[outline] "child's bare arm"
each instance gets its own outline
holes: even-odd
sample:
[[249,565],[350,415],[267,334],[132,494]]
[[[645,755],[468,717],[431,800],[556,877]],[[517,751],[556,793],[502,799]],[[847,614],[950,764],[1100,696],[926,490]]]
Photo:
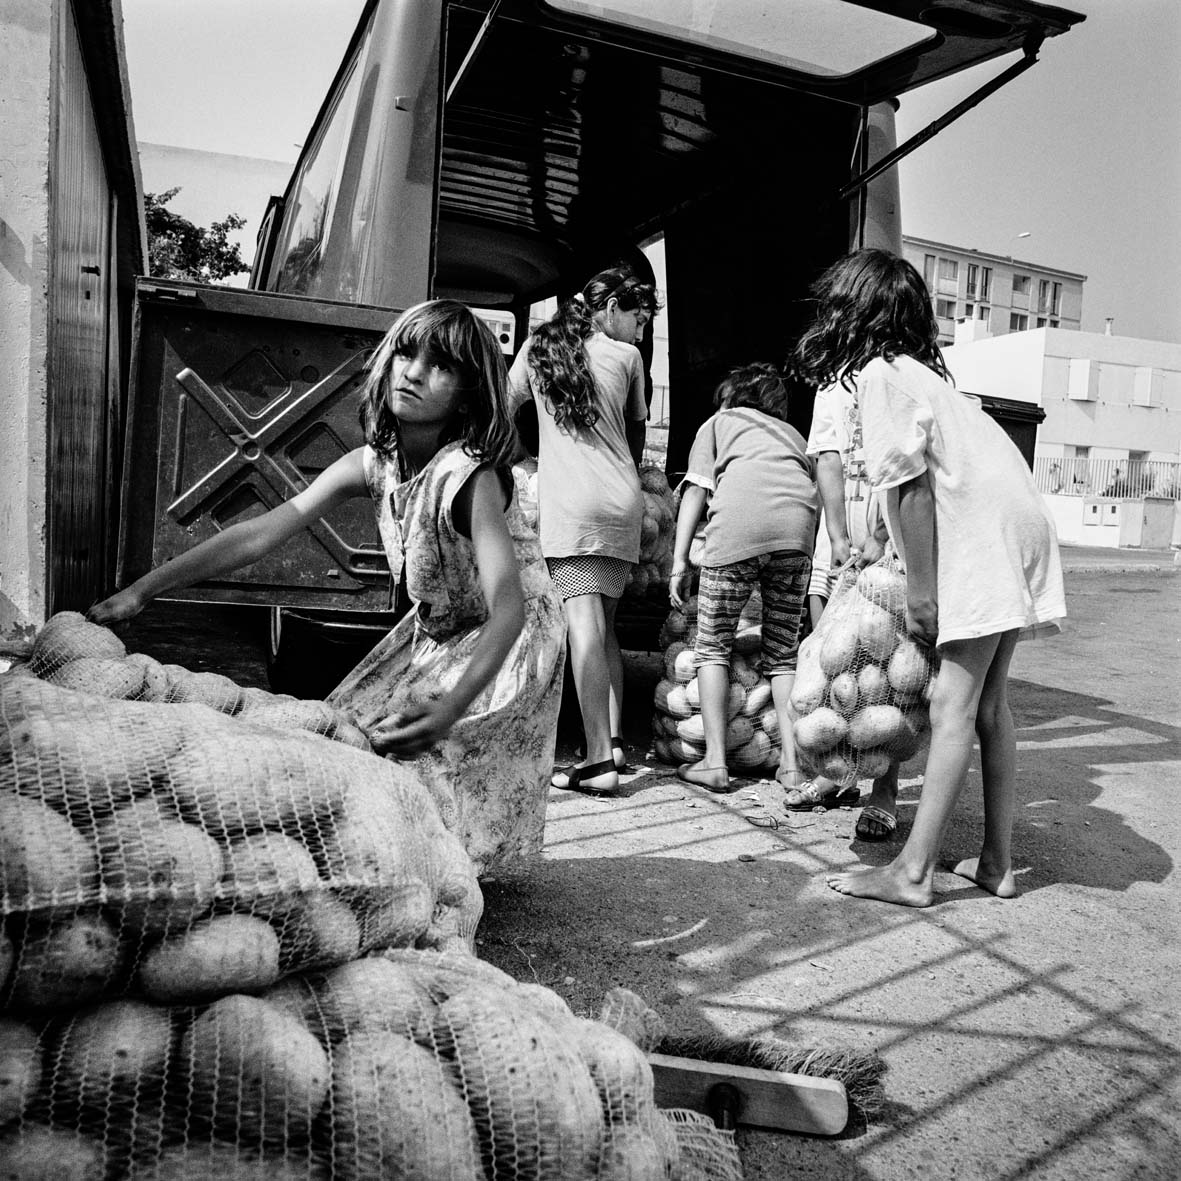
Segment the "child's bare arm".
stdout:
[[515,553],[504,515],[503,489],[495,472],[487,468],[478,470],[456,497],[452,508],[457,531],[470,537],[474,547],[479,580],[490,613],[471,657],[453,690],[437,700],[383,720],[370,730],[370,737],[376,751],[404,756],[419,753],[442,739],[497,673],[520,633],[525,619],[524,599]]
[[284,541],[341,502],[354,496],[367,494],[362,449],[356,449],[330,465],[307,487],[290,500],[259,516],[233,525],[147,573],[131,585],[93,606],[87,617],[98,623],[118,622],[134,617],[153,599],[161,594],[225,574],[251,564],[276,548]]
[[679,609],[683,604],[691,573],[689,566],[689,550],[708,497],[708,490],[696,483],[688,483],[682,492],[676,527],[672,571],[670,575],[670,602]]
[[907,631],[915,639],[930,646],[936,643],[938,631],[938,613],[935,559],[935,521],[933,496],[928,476],[925,472],[899,487],[899,513],[907,571]]
[[845,564],[851,555],[846,514],[844,471],[840,453],[836,451],[822,451],[817,460],[817,485],[831,546],[831,565],[834,569]]

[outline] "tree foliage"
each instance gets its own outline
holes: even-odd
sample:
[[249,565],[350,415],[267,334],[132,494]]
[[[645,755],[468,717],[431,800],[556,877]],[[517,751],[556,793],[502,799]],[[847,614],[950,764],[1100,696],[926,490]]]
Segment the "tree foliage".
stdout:
[[207,228],[198,226],[165,206],[180,192],[179,186],[157,193],[144,193],[144,200],[149,252],[149,274],[155,277],[214,283],[249,269],[241,257],[238,245],[228,242],[228,234],[244,225],[246,219],[232,212]]

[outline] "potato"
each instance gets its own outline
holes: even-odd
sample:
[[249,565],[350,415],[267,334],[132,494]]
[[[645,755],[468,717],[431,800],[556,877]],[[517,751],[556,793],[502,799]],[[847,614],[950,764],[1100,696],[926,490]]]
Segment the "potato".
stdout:
[[88,621],[78,612],[67,611],[58,613],[51,617],[37,635],[29,659],[30,670],[41,678],[68,662],[80,658],[119,659],[126,655],[125,647],[115,634],[106,628]]
[[725,735],[726,750],[731,751],[743,746],[750,741],[754,733],[754,726],[750,719],[739,715],[732,718],[727,725]]
[[829,688],[829,697],[834,709],[846,717],[851,716],[856,710],[860,695],[858,677],[851,672],[846,671],[833,678]]
[[903,725],[902,713],[897,707],[890,705],[865,706],[850,719],[848,727],[848,739],[851,745],[859,750],[877,747],[889,747],[901,736]]
[[377,1165],[381,1176],[416,1181],[429,1181],[444,1177],[458,1181],[484,1181],[477,1130],[450,1068],[420,1046],[395,1034],[374,1034],[345,1044],[334,1053],[332,1079],[332,1176],[340,1181],[370,1181]]
[[281,921],[284,915],[300,907],[306,894],[322,886],[315,861],[305,846],[294,839],[280,833],[266,832],[231,842],[224,852],[224,870],[219,889],[220,895],[235,911]]
[[371,887],[403,884],[421,859],[422,855],[399,798],[377,783],[371,781],[351,784],[345,793],[343,815],[323,836],[319,852],[323,876],[333,883]]
[[331,1044],[361,1030],[375,1030],[428,1041],[436,1007],[426,980],[404,965],[379,957],[367,957],[342,964],[327,972],[309,977],[314,989],[319,1022],[326,1038]]
[[841,786],[851,786],[857,782],[857,770],[846,754],[842,752],[832,751],[823,757],[821,765],[821,773],[835,783]]
[[798,718],[807,715],[823,705],[827,697],[828,682],[824,673],[818,669],[810,669],[800,668],[794,681],[790,696],[791,707]]
[[754,687],[747,692],[746,700],[742,707],[742,712],[746,717],[755,718],[770,706],[772,701],[772,693],[769,680],[763,679]]
[[98,913],[80,913],[68,918],[55,919],[44,925],[31,926],[25,933],[10,982],[9,1005],[17,1010],[45,1010],[82,1004],[98,998],[116,981],[124,965],[125,954],[113,927]]
[[270,921],[279,938],[279,966],[283,973],[334,966],[358,958],[361,945],[361,930],[356,917],[345,901],[326,890],[304,894],[298,904],[277,917],[272,915]]
[[88,828],[119,805],[148,792],[167,771],[167,759],[180,748],[181,735],[175,719],[162,716],[155,706],[139,702],[112,702],[34,681],[40,692],[35,695],[4,693],[4,712],[8,725],[0,727],[0,785],[14,786],[21,794],[43,801],[66,816],[77,827]]
[[165,666],[169,676],[170,683],[166,698],[168,702],[205,704],[223,714],[235,714],[241,706],[243,699],[241,687],[228,677],[212,672],[195,672],[176,665]]
[[117,1097],[131,1098],[162,1086],[170,1051],[173,1030],[169,1010],[136,1000],[120,999],[87,1008],[74,1015],[58,1040],[52,1080],[53,1103],[85,1104],[102,1111]]
[[876,779],[887,773],[894,761],[888,752],[870,749],[859,752],[857,766],[861,775],[869,778]]
[[882,563],[877,563],[862,569],[857,579],[857,590],[867,601],[900,616],[904,613],[906,605],[906,579],[904,574]]
[[901,632],[896,619],[888,610],[867,603],[858,615],[857,637],[861,648],[873,662],[885,663],[891,656],[901,639]]
[[684,762],[695,762],[701,759],[705,753],[704,741],[699,743],[687,741],[678,737],[670,740],[669,747],[672,763],[677,764]]
[[0,1180],[5,1181],[104,1181],[107,1169],[103,1147],[97,1140],[73,1131],[30,1123],[24,1123],[0,1138]]
[[670,765],[674,762],[669,745],[665,738],[655,737],[653,740],[653,752],[657,760],[661,763],[666,765]]
[[598,1018],[599,1023],[607,1026],[627,1037],[646,1053],[656,1050],[665,1037],[667,1030],[664,1020],[644,999],[630,989],[618,986],[610,989],[604,994]]
[[925,650],[913,640],[904,639],[891,656],[887,668],[887,677],[890,685],[898,694],[920,695],[932,673],[931,663]]
[[740,626],[736,631],[733,642],[733,651],[745,655],[757,654],[761,649],[762,645],[761,625],[752,625]]
[[[654,692],[654,704],[656,709],[665,713],[681,717],[690,715],[692,710],[686,698],[685,687],[666,678],[659,681]],[[671,696],[674,703],[672,707],[668,705]]]
[[6,910],[29,910],[46,907],[55,910],[71,910],[96,894],[98,883],[98,858],[95,846],[53,809],[38,801],[9,790],[0,789],[0,897]]
[[676,637],[684,635],[688,629],[689,622],[684,612],[679,609],[672,609],[664,622],[664,626],[672,636]]
[[687,718],[681,719],[676,726],[678,736],[687,742],[703,745],[705,741],[704,722],[701,714],[695,714]]
[[37,1034],[31,1026],[13,1019],[0,1017],[0,1127],[22,1116],[39,1089],[42,1069],[42,1052]]
[[[208,719],[206,724],[192,726],[183,749],[169,763],[171,794],[183,820],[196,824],[215,839],[231,840],[267,830],[281,831],[292,837],[313,837],[329,828],[333,818],[343,807],[350,780],[374,775],[375,758],[342,746],[327,747],[315,736],[292,732],[284,734],[220,716],[200,705],[179,705],[176,710],[194,711]],[[364,760],[362,768],[356,768],[355,759]]]
[[642,491],[663,498],[671,495],[667,479],[663,471],[657,464],[643,464],[639,470],[639,477]]
[[372,752],[372,745],[366,732],[353,722],[343,718],[338,718],[334,731],[331,736],[333,741],[367,752]]
[[360,949],[362,953],[394,947],[413,947],[429,930],[435,910],[435,899],[424,882],[409,880],[397,885],[350,889],[342,892],[356,917],[359,929]]
[[890,687],[887,677],[880,665],[870,663],[863,667],[857,674],[857,681],[859,700],[862,705],[882,704],[888,699]]
[[673,662],[673,679],[683,684],[688,683],[696,676],[697,670],[695,653],[694,648],[686,644],[677,654]]
[[760,730],[773,742],[779,741],[781,734],[778,714],[774,708],[769,708],[757,719],[756,732]]
[[777,757],[777,751],[770,737],[761,730],[756,730],[749,741],[728,755],[728,760],[736,767],[743,770],[755,770],[766,766]]
[[324,1166],[304,1158],[264,1153],[233,1145],[211,1142],[181,1145],[166,1148],[154,1159],[133,1167],[123,1176],[123,1181],[223,1181],[328,1181],[329,1174]]
[[605,1118],[609,1123],[636,1122],[655,1112],[653,1072],[646,1056],[630,1038],[601,1022],[585,1019],[574,1019],[565,1028],[573,1037],[575,1050],[588,1068],[599,1095]]
[[614,1125],[609,1129],[603,1145],[595,1181],[668,1181],[675,1176],[691,1181],[691,1175],[677,1172],[680,1156],[675,1134],[669,1128],[662,1138],[651,1125],[645,1126]]
[[279,940],[274,930],[262,919],[241,915],[225,915],[198,923],[182,934],[165,938],[148,950],[141,959],[138,974],[139,987],[148,999],[164,1003],[195,1002],[235,992],[257,991],[274,983],[279,977]]
[[296,1020],[254,997],[233,994],[211,1004],[184,1033],[179,1052],[181,1075],[189,1080],[187,1099],[190,1114],[199,1122],[207,1121],[246,1144],[260,1140],[281,1143],[308,1130],[327,1099],[331,1082],[329,1060],[319,1041]]
[[437,1002],[443,1001],[475,984],[482,984],[488,987],[514,989],[518,984],[514,978],[491,964],[467,953],[440,952],[406,949],[391,949],[382,953],[382,959],[400,966],[414,976]]
[[551,989],[538,983],[519,983],[513,991],[514,1000],[519,1004],[523,1004],[550,1021],[560,1031],[568,1028],[568,1023],[578,1020],[564,999]]
[[160,799],[149,797],[124,806],[96,827],[95,837],[100,857],[101,873],[107,901],[125,925],[140,934],[156,936],[184,929],[210,910],[223,869],[223,855],[217,843],[197,827],[179,822]]
[[336,710],[321,700],[297,700],[292,702],[280,701],[243,707],[237,716],[248,719],[251,723],[281,729],[301,729],[332,738],[337,723]]
[[126,664],[133,665],[141,670],[143,681],[139,699],[149,702],[162,702],[166,700],[170,684],[169,676],[163,664],[146,654],[142,653],[130,653],[124,658]]
[[740,685],[745,689],[755,688],[761,678],[759,671],[746,659],[741,655],[736,653],[731,656],[730,667],[730,683]]
[[664,675],[666,679],[675,683],[679,680],[676,675],[676,660],[679,655],[686,650],[686,644],[679,640],[669,645],[664,654]]
[[805,716],[796,720],[793,726],[793,737],[797,747],[814,754],[819,754],[832,748],[844,738],[848,729],[848,724],[840,714],[827,707],[820,707]]
[[858,630],[854,620],[841,619],[833,622],[824,637],[820,647],[818,662],[826,677],[834,677],[852,667],[858,652]]
[[65,688],[113,699],[132,699],[140,697],[144,686],[144,674],[143,669],[123,659],[91,657],[80,657],[66,663],[47,675],[49,682]]
[[433,1027],[436,1045],[454,1057],[480,1137],[485,1170],[490,1180],[509,1177],[530,1181],[551,1177],[582,1181],[593,1177],[604,1124],[597,1090],[589,1071],[570,1044],[543,1019],[513,1003],[511,992],[477,985],[455,995],[439,1007]]
[[726,709],[728,719],[732,719],[743,712],[747,699],[747,689],[742,683],[731,683],[728,688],[728,693]]
[[924,710],[908,710],[902,712],[902,723],[891,752],[899,761],[903,762],[917,754],[928,738],[929,720]]

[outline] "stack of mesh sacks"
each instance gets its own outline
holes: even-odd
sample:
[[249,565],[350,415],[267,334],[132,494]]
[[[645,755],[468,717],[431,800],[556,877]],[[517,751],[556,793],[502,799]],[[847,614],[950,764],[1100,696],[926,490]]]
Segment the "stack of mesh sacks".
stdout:
[[[483,903],[471,862],[412,773],[351,744],[348,719],[335,718],[322,734],[258,723],[240,698],[237,717],[180,696],[179,684],[244,695],[232,681],[162,666],[124,654],[116,636],[75,616],[57,618],[41,632],[27,667],[0,676],[0,1176],[22,1179],[407,1178],[734,1177],[732,1144],[657,1116],[647,1076],[606,1028],[599,1041],[547,990],[521,988],[470,954]],[[309,703],[255,699],[255,706],[310,717]],[[725,1168],[692,1172],[720,1152]],[[139,700],[115,697],[130,688],[139,669]],[[103,687],[109,697],[65,686]]]
[[875,778],[919,753],[929,738],[928,704],[937,670],[937,654],[907,638],[905,627],[906,579],[896,560],[888,557],[860,571],[851,568],[841,573],[815,632],[801,646],[798,670],[791,696],[794,738],[800,766],[809,774],[820,774],[849,787],[862,778]]
[[[729,668],[730,685],[727,712],[727,764],[730,768],[753,773],[771,771],[779,766],[780,736],[769,680],[759,672],[761,649],[761,599],[756,589],[739,618]],[[694,656],[698,597],[687,598],[684,608],[671,610],[662,627],[658,641],[664,650],[664,675],[655,688],[654,751],[660,761],[673,765],[701,760],[706,750]]]
[[669,577],[672,567],[672,553],[675,536],[675,509],[672,492],[662,469],[655,464],[645,464],[640,469],[643,509],[639,563],[632,567],[625,588],[625,594],[633,598],[662,600],[667,596]]

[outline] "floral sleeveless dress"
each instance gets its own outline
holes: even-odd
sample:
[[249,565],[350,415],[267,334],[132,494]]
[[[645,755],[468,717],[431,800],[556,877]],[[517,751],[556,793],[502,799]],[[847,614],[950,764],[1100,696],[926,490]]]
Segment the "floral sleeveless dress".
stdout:
[[[506,513],[525,597],[525,625],[496,676],[474,700],[443,742],[409,762],[432,792],[448,828],[458,834],[480,874],[504,862],[541,852],[564,668],[566,621],[535,535],[523,519],[515,490]],[[398,712],[414,704],[440,698],[457,683],[475,648],[488,612],[479,581],[472,542],[457,532],[451,512],[455,496],[481,464],[454,442],[444,447],[419,474],[403,482],[397,458],[386,461],[365,447],[365,474],[375,502],[379,529],[395,580],[403,571],[412,609],[331,694],[330,702],[359,715]]]

